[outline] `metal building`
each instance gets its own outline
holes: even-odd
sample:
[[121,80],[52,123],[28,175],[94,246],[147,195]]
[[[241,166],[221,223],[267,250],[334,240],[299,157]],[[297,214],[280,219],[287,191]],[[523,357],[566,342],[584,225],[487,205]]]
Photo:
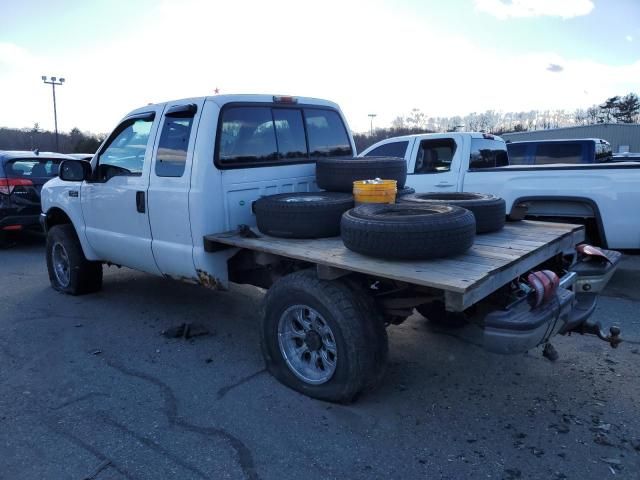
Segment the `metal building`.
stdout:
[[561,139],[594,138],[600,138],[606,140],[610,143],[614,153],[625,152],[640,152],[640,124],[622,124],[605,123],[589,125],[543,130],[537,130],[513,133],[507,133],[500,136],[505,140],[515,141],[536,140]]

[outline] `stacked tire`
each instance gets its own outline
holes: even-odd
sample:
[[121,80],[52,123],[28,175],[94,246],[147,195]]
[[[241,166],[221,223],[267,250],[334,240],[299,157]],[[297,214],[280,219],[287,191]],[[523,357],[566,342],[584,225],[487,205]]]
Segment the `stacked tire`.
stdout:
[[476,228],[474,216],[470,211],[459,207],[444,205],[414,205],[413,204],[374,204],[360,205],[342,215],[341,233],[344,244],[350,250],[369,256],[392,259],[428,259],[444,257],[463,253],[473,245]]
[[405,159],[395,157],[337,158],[329,157],[320,159],[316,162],[316,182],[323,192],[300,192],[279,194],[263,197],[256,201],[253,206],[258,228],[264,234],[277,237],[302,239],[331,237],[340,235],[341,218],[344,213],[354,207],[352,191],[354,181],[366,179],[379,178],[396,180],[398,188],[404,193],[412,193],[413,189],[404,187],[407,175]]
[[343,213],[354,207],[353,196],[347,193],[335,192],[297,192],[265,196],[255,202],[253,208],[256,215],[258,229],[264,234],[279,237],[304,239],[330,237],[340,235],[340,223]]
[[506,206],[505,201],[501,198],[488,194],[464,192],[431,192],[429,193],[415,193],[402,196],[398,201],[403,204],[420,205],[447,205],[461,207],[466,209],[472,212],[476,221],[476,233],[486,233],[498,231],[504,227],[506,218]]
[[324,190],[336,192],[353,192],[353,181],[379,178],[387,180],[396,180],[398,189],[402,189],[406,184],[407,171],[406,160],[396,157],[357,157],[355,158],[323,158],[318,160],[316,164],[316,180],[318,187]]

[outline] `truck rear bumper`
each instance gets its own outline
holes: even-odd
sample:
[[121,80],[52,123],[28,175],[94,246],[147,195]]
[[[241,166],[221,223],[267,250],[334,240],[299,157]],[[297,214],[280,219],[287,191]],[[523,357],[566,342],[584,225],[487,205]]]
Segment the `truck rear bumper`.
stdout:
[[491,312],[484,318],[484,348],[495,353],[508,354],[522,353],[548,341],[553,335],[569,333],[574,330],[578,331],[593,313],[597,305],[598,294],[602,291],[614,273],[621,258],[621,253],[612,251],[604,251],[609,261],[595,259],[578,263],[561,279],[560,287],[552,300],[532,310],[526,300],[509,309]]
[[510,309],[491,312],[484,318],[484,348],[489,351],[502,354],[513,354],[522,353],[547,341],[567,325],[574,309],[575,295],[572,291],[560,288],[552,300],[532,310],[527,302],[523,302],[516,307]]
[[574,290],[577,293],[601,293],[613,275],[622,256],[620,252],[609,250],[602,250],[609,261],[595,257],[590,260],[577,263],[572,269],[578,276]]

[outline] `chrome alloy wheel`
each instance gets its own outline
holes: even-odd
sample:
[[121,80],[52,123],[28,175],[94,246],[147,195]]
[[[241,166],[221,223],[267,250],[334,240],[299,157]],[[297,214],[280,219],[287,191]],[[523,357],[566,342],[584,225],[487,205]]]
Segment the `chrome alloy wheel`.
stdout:
[[56,279],[61,287],[67,287],[70,282],[70,264],[67,252],[63,245],[57,242],[53,245],[52,252],[52,260],[53,268]]
[[294,305],[285,310],[278,321],[278,344],[281,352],[289,368],[300,380],[313,385],[319,385],[328,382],[335,372],[338,357],[335,337],[331,329],[320,313],[310,307],[303,305]]

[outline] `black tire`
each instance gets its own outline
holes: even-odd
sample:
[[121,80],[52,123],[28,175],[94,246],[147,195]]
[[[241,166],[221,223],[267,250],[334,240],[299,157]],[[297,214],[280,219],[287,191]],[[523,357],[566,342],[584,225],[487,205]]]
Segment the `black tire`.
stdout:
[[345,192],[353,192],[353,181],[379,178],[389,180],[396,180],[398,189],[403,188],[406,182],[407,172],[406,160],[396,157],[332,158],[319,158],[316,163],[316,182],[320,188],[328,191]]
[[[80,295],[99,291],[102,286],[103,273],[101,263],[87,260],[85,256],[73,225],[69,224],[54,225],[47,234],[46,247],[46,261],[51,285],[55,290],[72,295]],[[66,258],[68,277],[66,282],[63,274],[57,274],[54,264],[54,252],[63,252]]]
[[402,196],[416,193],[414,188],[406,186],[402,188],[398,188],[396,195],[396,199],[397,199]]
[[416,310],[426,319],[432,324],[444,327],[453,328],[459,328],[469,323],[463,312],[447,312],[443,301],[435,300],[435,301],[416,307]]
[[256,201],[254,205],[258,229],[264,234],[284,238],[317,238],[337,236],[340,234],[340,221],[343,213],[354,206],[353,196],[345,193],[325,192],[300,192],[280,194],[263,197]]
[[433,203],[452,205],[465,208],[471,211],[475,215],[477,233],[486,233],[500,230],[504,227],[506,219],[506,206],[505,202],[502,198],[487,194],[464,192],[431,192],[427,193],[419,193],[403,196],[399,202],[416,204]]
[[367,391],[375,389],[381,382],[385,375],[389,350],[388,339],[384,318],[371,292],[365,285],[347,276],[342,281],[351,289],[360,305],[360,311],[364,313],[366,322],[364,322],[368,339],[367,342],[374,348],[373,355],[373,363],[370,369],[363,389]]
[[[262,321],[260,331],[262,351],[268,371],[283,384],[310,397],[331,402],[347,403],[351,401],[372,382],[372,371],[377,363],[376,352],[377,346],[370,341],[371,330],[367,323],[367,312],[363,308],[362,299],[346,284],[340,281],[326,281],[318,279],[313,270],[306,270],[293,273],[282,278],[269,289],[264,299]],[[278,327],[282,317],[286,322],[285,311],[299,307],[315,310],[329,327],[333,335],[337,352],[334,372],[330,378],[322,383],[314,384],[301,379],[289,365],[280,347]]]
[[475,221],[472,213],[459,207],[444,205],[417,205],[402,203],[398,204],[377,204],[361,205],[343,214],[341,225],[341,236],[346,247],[356,252],[376,257],[395,259],[426,259],[443,257],[463,253],[472,246],[475,235]]

